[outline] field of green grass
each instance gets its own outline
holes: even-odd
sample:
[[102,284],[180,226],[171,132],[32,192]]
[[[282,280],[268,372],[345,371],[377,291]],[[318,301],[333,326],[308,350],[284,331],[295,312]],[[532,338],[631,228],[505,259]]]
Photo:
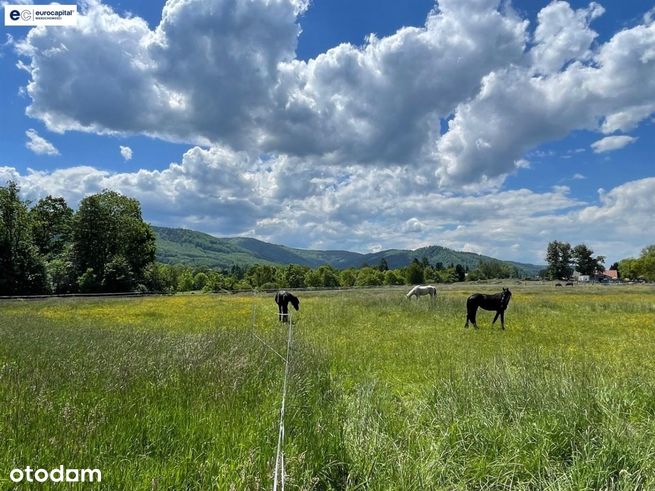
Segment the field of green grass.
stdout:
[[[556,288],[549,286],[510,285],[514,294],[506,315],[506,331],[491,325],[494,313],[479,311],[478,330],[464,329],[466,296],[474,291],[500,291],[500,286],[463,285],[439,288],[438,301],[404,299],[405,289],[322,292],[300,292],[301,310],[295,314],[285,422],[286,485],[288,489],[553,489],[655,489],[655,288],[645,286]],[[4,301],[0,303],[0,489],[95,489],[93,485],[15,485],[8,477],[13,468],[99,468],[102,472],[101,490],[272,489],[284,363],[268,346],[285,354],[287,328],[278,322],[272,295],[193,295],[162,297]]]

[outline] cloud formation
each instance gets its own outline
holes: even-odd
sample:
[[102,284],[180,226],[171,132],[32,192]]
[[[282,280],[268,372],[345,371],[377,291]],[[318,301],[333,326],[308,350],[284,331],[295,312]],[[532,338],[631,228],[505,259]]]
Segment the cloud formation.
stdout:
[[[542,263],[546,243],[554,238],[576,243],[585,242],[601,253],[617,259],[633,254],[652,238],[650,231],[655,227],[655,177],[628,182],[608,191],[600,190],[598,203],[589,203],[573,198],[568,187],[558,186],[544,192],[519,189],[472,195],[461,195],[435,190],[417,181],[415,175],[400,168],[369,169],[366,165],[335,169],[329,173],[295,162],[273,159],[251,158],[246,152],[236,152],[224,147],[205,149],[194,147],[184,154],[182,160],[160,171],[110,172],[86,166],[50,171],[29,170],[25,175],[10,167],[0,167],[0,181],[16,180],[27,198],[35,200],[48,194],[64,196],[73,207],[85,195],[107,188],[140,198],[146,218],[156,224],[186,227],[220,235],[243,235],[300,247],[365,250],[399,247],[413,248],[436,243],[457,249],[477,250],[504,258]],[[298,167],[305,187],[288,191],[290,185],[289,164]]]
[[128,146],[124,146],[120,145],[119,147],[120,149],[120,153],[124,160],[128,161],[132,159],[133,153],[132,149]]
[[[654,184],[647,179],[630,182],[598,195],[598,204],[578,201],[565,186],[539,192],[527,189],[503,190],[503,182],[511,173],[528,172],[531,150],[580,129],[598,134],[593,151],[609,151],[636,141],[629,133],[655,113],[655,27],[651,13],[600,43],[592,24],[605,10],[596,1],[576,10],[568,2],[552,1],[539,12],[534,28],[502,0],[440,0],[419,27],[405,27],[386,37],[369,36],[362,45],[340,44],[310,60],[297,60],[296,47],[307,0],[167,0],[159,24],[152,28],[140,17],[120,14],[96,0],[87,1],[76,28],[32,28],[25,39],[12,42],[29,77],[27,113],[55,132],[82,131],[103,134],[139,134],[194,145],[178,162],[162,170],[143,169],[130,173],[109,172],[89,166],[22,173],[11,167],[0,168],[0,177],[17,179],[30,198],[49,192],[63,195],[73,202],[108,187],[139,198],[149,219],[159,223],[195,228],[220,235],[239,234],[301,246],[350,248],[413,247],[435,243],[538,262],[546,242],[556,237],[573,242],[605,237],[608,227],[624,233],[611,247],[616,254],[630,254],[630,244],[649,240],[638,223],[653,223],[650,215],[628,212],[629,192],[650,205]],[[121,154],[128,161],[132,150],[121,146]]]
[[28,139],[25,145],[27,148],[38,155],[58,155],[60,154],[57,148],[51,143],[44,138],[40,136],[36,130],[32,129],[28,129],[25,133]]
[[591,144],[592,149],[596,153],[602,153],[617,150],[622,148],[630,144],[635,142],[638,138],[625,135],[618,135],[616,136],[611,136],[605,137]]
[[642,24],[623,30],[600,46],[590,23],[605,11],[595,2],[575,11],[567,2],[553,1],[539,12],[535,31],[530,33],[528,23],[500,0],[440,0],[421,27],[405,27],[384,39],[371,34],[363,46],[341,44],[306,62],[294,58],[300,28],[298,16],[307,9],[307,2],[296,0],[170,0],[164,6],[161,22],[152,30],[142,18],[122,16],[95,0],[89,0],[76,28],[32,29],[25,40],[16,44],[18,52],[30,61],[24,66],[30,75],[28,114],[45,122],[51,131],[79,130],[100,133],[146,134],[169,140],[230,147],[236,150],[313,159],[316,165],[407,165],[418,169],[437,186],[500,185],[506,175],[521,168],[526,151],[580,128],[607,134],[630,130],[655,111],[655,23],[646,15]]

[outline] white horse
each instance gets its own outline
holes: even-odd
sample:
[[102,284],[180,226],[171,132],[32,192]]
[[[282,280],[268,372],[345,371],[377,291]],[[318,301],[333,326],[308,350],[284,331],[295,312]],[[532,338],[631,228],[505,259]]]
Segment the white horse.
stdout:
[[406,295],[407,299],[411,300],[411,298],[414,294],[418,298],[425,295],[430,295],[432,301],[436,299],[437,290],[435,286],[430,285],[424,286],[419,285],[412,288]]

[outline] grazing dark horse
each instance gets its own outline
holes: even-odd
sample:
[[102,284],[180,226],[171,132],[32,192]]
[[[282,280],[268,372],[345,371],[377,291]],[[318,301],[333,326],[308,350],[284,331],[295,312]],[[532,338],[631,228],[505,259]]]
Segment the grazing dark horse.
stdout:
[[507,308],[511,297],[510,289],[504,288],[501,293],[490,295],[477,293],[470,296],[467,300],[467,316],[465,328],[467,328],[470,321],[476,329],[477,328],[476,319],[476,315],[478,307],[486,310],[497,311],[492,324],[495,323],[500,315],[502,329],[504,329],[504,312]]
[[300,302],[298,298],[289,292],[283,290],[276,293],[275,298],[275,302],[277,303],[279,310],[279,321],[289,321],[288,304],[291,303],[296,311],[298,311]]

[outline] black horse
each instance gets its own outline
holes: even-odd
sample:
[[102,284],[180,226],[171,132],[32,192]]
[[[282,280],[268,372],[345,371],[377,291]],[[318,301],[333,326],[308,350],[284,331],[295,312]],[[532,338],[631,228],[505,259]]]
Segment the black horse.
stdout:
[[478,307],[482,308],[486,310],[497,311],[492,324],[495,323],[500,315],[502,329],[504,329],[504,312],[507,308],[512,294],[509,289],[503,288],[501,293],[490,295],[477,293],[470,296],[467,300],[467,316],[465,328],[467,328],[470,321],[476,329],[477,328],[476,319],[476,315]]
[[289,321],[288,304],[291,303],[296,311],[298,311],[300,302],[298,298],[289,292],[283,290],[276,293],[275,298],[275,302],[277,303],[279,310],[279,321]]

